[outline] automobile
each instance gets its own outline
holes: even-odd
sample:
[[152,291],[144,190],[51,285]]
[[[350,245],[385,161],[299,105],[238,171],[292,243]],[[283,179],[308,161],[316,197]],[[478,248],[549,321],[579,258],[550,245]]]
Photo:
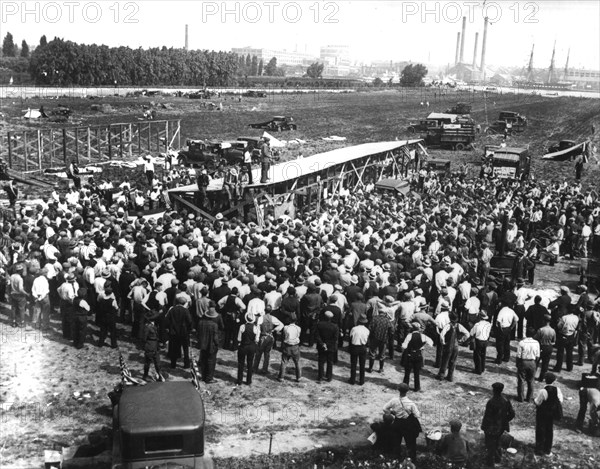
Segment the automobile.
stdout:
[[555,144],[548,148],[547,154],[542,156],[542,159],[546,160],[563,161],[568,161],[572,160],[577,156],[585,153],[585,143],[578,144],[574,141],[570,140],[563,140]]
[[219,159],[224,159],[228,165],[238,165],[244,162],[244,154],[248,145],[247,142],[237,140],[235,141],[224,141],[213,144],[212,151],[217,155]]
[[297,126],[294,122],[293,117],[279,116],[275,116],[272,120],[260,123],[249,124],[250,128],[270,130],[271,131],[296,130]]
[[454,106],[453,107],[446,110],[445,113],[451,114],[466,115],[470,114],[472,109],[471,105],[467,103],[463,103],[459,102]]
[[238,137],[237,140],[246,142],[250,146],[252,147],[252,156],[253,160],[257,160],[260,155],[260,149],[263,142],[262,137]]
[[179,151],[177,158],[178,163],[183,166],[204,165],[216,165],[217,161],[217,155],[212,151],[214,146],[203,140],[197,139],[186,139],[186,145],[183,149]]
[[147,467],[188,467],[197,468],[210,467],[207,463],[213,463],[205,457],[205,411],[201,395],[190,381],[173,381],[148,383],[142,386],[124,386],[117,397],[110,397],[113,404],[113,432],[112,469],[139,469]]
[[451,175],[451,160],[445,159],[430,159],[423,162],[422,167],[428,171],[432,171],[436,173],[441,176],[444,175]]
[[547,153],[552,153],[565,150],[566,149],[570,148],[576,145],[576,142],[571,140],[562,140],[556,144],[553,145],[548,149]]
[[246,97],[257,98],[265,98],[267,97],[267,93],[263,91],[251,90],[246,91],[242,96]]

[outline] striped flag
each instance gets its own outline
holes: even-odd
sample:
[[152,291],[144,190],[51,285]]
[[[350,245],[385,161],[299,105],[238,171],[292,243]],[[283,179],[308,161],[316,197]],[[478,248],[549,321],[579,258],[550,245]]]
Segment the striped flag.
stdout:
[[121,375],[122,383],[125,385],[144,385],[147,383],[140,379],[133,377],[126,364],[121,353],[119,353],[119,363]]
[[191,362],[192,362],[191,370],[192,378],[192,382],[197,390],[200,391],[200,375],[199,371],[197,367],[197,362],[192,358]]

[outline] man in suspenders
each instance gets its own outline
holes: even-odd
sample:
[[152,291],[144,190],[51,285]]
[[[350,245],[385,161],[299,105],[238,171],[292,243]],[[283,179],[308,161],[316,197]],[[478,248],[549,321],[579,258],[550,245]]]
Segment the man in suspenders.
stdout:
[[258,372],[261,359],[264,355],[264,358],[262,370],[263,374],[268,374],[268,370],[270,362],[270,353],[274,344],[274,333],[278,333],[282,330],[284,326],[282,322],[271,314],[273,310],[268,305],[265,309],[265,313],[260,324],[260,334],[257,351],[255,356],[253,371]]

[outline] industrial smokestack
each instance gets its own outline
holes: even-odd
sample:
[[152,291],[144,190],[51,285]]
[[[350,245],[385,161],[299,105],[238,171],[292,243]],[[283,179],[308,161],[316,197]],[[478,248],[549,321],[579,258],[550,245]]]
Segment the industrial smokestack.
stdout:
[[473,62],[472,64],[473,68],[477,68],[476,67],[478,48],[478,37],[479,33],[477,32],[476,31],[475,37],[475,41],[473,57]]
[[463,17],[462,27],[462,31],[460,47],[460,56],[459,61],[460,63],[464,63],[464,47],[465,43],[466,27],[466,17]]
[[484,82],[486,78],[485,68],[486,62],[485,64],[486,54],[487,33],[488,25],[488,19],[489,18],[485,17],[484,22],[484,27],[482,45],[482,50],[481,59],[480,70],[482,71],[482,75]]
[[185,50],[189,50],[188,33],[188,26],[186,23],[185,28]]
[[460,44],[461,34],[459,31],[457,34],[456,50],[455,57],[455,65],[458,64],[459,54]]

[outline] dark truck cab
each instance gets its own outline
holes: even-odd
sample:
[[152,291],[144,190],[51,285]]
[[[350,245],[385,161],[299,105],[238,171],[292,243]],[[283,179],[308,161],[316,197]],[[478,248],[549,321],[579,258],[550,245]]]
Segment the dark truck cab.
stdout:
[[118,402],[113,408],[113,469],[137,469],[166,464],[199,469],[212,467],[212,461],[204,458],[204,435],[205,413],[202,398],[190,381],[174,381],[163,383],[157,382],[139,386],[125,386]]

